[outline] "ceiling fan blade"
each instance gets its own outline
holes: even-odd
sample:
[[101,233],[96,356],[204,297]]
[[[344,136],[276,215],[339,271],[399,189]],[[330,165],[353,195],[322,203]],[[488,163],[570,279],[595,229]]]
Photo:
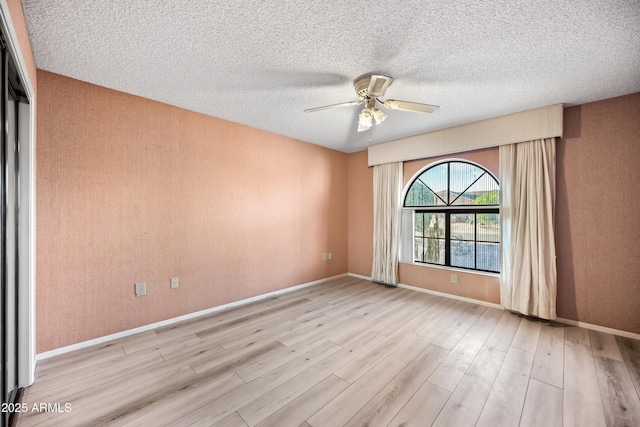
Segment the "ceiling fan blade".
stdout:
[[324,110],[344,107],[362,104],[364,102],[364,98],[360,100],[347,102],[336,104],[329,105],[318,107],[303,110],[305,111],[303,112],[312,112]]
[[379,102],[385,107],[391,109],[413,112],[424,113],[430,113],[436,111],[440,108],[439,106],[420,103],[406,101],[394,100],[389,99],[384,101],[380,100]]

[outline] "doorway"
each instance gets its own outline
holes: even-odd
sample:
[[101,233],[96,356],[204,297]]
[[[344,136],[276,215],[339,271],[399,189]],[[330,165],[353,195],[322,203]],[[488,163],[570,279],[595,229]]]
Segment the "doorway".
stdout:
[[[24,360],[21,349],[21,318],[21,297],[24,293],[23,288],[28,285],[25,279],[24,261],[30,261],[22,259],[29,246],[29,231],[28,206],[29,202],[24,206],[24,194],[29,192],[28,186],[23,188],[24,165],[23,148],[28,148],[28,142],[24,140],[24,112],[29,110],[29,103],[13,57],[7,46],[5,35],[0,33],[0,269],[0,361],[2,366],[0,384],[3,403],[11,404],[16,400],[21,382],[21,364]],[[3,410],[1,425],[8,425],[11,410]]]

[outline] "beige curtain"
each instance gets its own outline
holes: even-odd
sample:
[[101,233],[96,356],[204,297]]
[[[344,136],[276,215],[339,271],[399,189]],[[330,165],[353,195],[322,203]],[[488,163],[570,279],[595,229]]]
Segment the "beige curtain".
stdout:
[[500,210],[502,228],[501,303],[505,308],[546,319],[556,319],[557,275],[554,230],[555,184],[555,138],[546,139],[501,146],[499,150],[500,160],[499,170],[501,191]]
[[373,177],[373,193],[374,223],[372,280],[386,284],[397,285],[398,281],[397,277],[400,224],[400,201],[402,185],[402,162],[374,166]]

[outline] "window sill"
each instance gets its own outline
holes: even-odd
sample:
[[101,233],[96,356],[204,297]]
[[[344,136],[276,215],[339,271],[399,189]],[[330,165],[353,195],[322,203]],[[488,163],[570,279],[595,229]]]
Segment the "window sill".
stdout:
[[481,271],[465,269],[447,266],[443,266],[432,264],[427,264],[412,262],[414,263],[398,262],[401,264],[423,267],[446,270],[463,273],[493,277],[500,277],[500,273],[496,273]]

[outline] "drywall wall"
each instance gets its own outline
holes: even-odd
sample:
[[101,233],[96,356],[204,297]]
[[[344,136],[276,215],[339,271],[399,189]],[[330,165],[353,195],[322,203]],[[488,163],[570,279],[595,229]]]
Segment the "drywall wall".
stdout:
[[640,197],[637,190],[640,179],[640,93],[630,95],[567,108],[564,113],[564,139],[557,144],[557,188],[556,233],[558,284],[557,313],[561,317],[640,334],[640,216]]
[[362,275],[367,277],[371,276],[373,249],[373,168],[367,166],[368,154],[366,150],[350,154],[348,160],[348,272]]
[[[445,293],[499,304],[500,292],[499,276],[493,274],[481,274],[459,270],[454,271],[447,269],[425,265],[399,263],[399,283]],[[461,159],[473,162],[489,170],[497,177],[499,165],[499,149],[495,147],[484,149],[406,162],[403,163],[404,173],[404,186],[406,187],[416,173],[426,166],[444,159]],[[453,284],[450,276],[453,271],[457,276],[457,283]]]
[[[367,166],[367,151],[348,155],[38,70],[37,259],[38,290],[37,303],[38,353],[48,350],[347,271],[370,276],[372,254],[372,169]],[[565,109],[565,138],[558,143],[558,316],[640,334],[640,296],[636,287],[640,276],[640,226],[635,222],[639,205],[633,191],[640,178],[637,163],[640,158],[640,93]],[[498,280],[492,276],[458,272],[458,285],[447,284],[448,270],[400,264],[400,281],[405,284],[498,303]],[[497,174],[497,148],[450,156],[475,161]],[[421,167],[439,159],[435,158],[404,163],[405,184]],[[133,297],[133,283],[147,281],[148,296]],[[169,277],[180,277],[180,288],[169,290]],[[333,260],[322,262],[322,252],[333,252]]]
[[[366,151],[349,154],[349,258],[349,272],[367,276],[371,276],[373,228],[373,205],[372,168],[368,166],[368,157]],[[399,281],[403,284],[499,304],[499,278],[495,275],[469,273],[457,270],[458,284],[450,284],[450,270],[423,265],[401,264],[399,266]],[[456,158],[469,160],[479,164],[488,169],[497,176],[498,172],[498,148],[492,148],[476,151],[407,162],[403,164],[405,186],[417,171],[429,164],[445,158]]]
[[[37,347],[38,353],[264,293],[347,272],[347,155],[339,152],[38,70],[37,219]],[[147,282],[147,296],[134,297],[135,282]],[[171,277],[179,277],[179,289],[170,289]],[[332,252],[332,260],[323,262],[324,252]]]
[[[638,222],[640,207],[637,189],[640,178],[640,93],[567,108],[564,112],[564,138],[557,143],[557,189],[556,234],[558,283],[557,312],[559,317],[640,334],[640,226]],[[358,247],[350,242],[359,240],[372,244],[372,222],[371,171],[362,152],[349,156],[350,211],[349,216],[349,271],[370,276],[372,250],[352,250]],[[400,263],[399,269],[400,283],[491,302],[499,302],[499,281],[497,277],[458,272],[458,285],[449,284],[449,270]],[[480,164],[497,175],[499,158],[497,148],[447,156],[468,159]],[[433,158],[404,163],[404,184],[422,167],[439,159]],[[368,195],[359,195],[367,207],[351,202],[354,192],[363,192]],[[362,222],[366,227],[352,228]]]

